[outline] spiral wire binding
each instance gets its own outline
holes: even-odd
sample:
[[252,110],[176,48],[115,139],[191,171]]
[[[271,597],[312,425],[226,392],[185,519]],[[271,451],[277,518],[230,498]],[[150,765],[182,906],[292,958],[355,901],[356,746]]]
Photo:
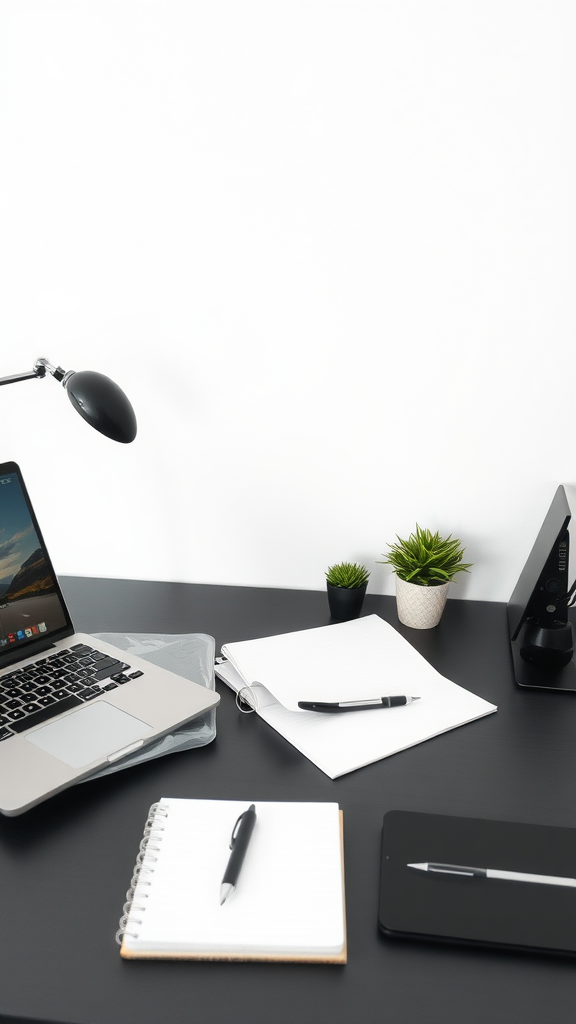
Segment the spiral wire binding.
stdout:
[[258,699],[252,688],[249,686],[243,686],[236,694],[236,698],[235,699],[238,710],[245,714],[250,714],[258,709]]
[[[150,807],[129,888],[126,893],[126,899],[116,935],[116,941],[120,946],[125,935],[138,938],[139,933],[127,930],[128,926],[141,925],[142,921],[141,917],[133,917],[133,912],[144,913],[147,905],[134,902],[136,887],[140,889],[144,886],[151,886],[152,882],[148,876],[152,875],[155,869],[152,865],[159,859],[154,855],[159,852],[164,828],[156,819],[165,820],[168,816],[168,811],[160,802],[156,802]],[[148,899],[148,893],[138,891],[138,901]]]
[[[235,693],[235,702],[238,710],[244,714],[249,714],[258,710],[259,704],[258,699],[251,686],[245,685]],[[215,665],[226,664],[228,658],[220,656],[215,659]]]

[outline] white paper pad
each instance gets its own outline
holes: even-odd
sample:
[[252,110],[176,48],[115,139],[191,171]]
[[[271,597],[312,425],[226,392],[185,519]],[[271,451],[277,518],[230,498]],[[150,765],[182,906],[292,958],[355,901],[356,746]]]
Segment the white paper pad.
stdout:
[[[216,665],[216,674],[236,692],[250,682],[258,707],[258,714],[332,779],[496,711],[496,706],[443,677],[389,624],[375,614],[343,623],[257,640],[228,644],[221,650],[235,659],[236,668],[230,661]],[[339,701],[401,694],[422,697],[419,701],[403,707],[330,714],[303,711],[296,708],[299,700]]]
[[124,937],[124,948],[129,954],[210,953],[216,955],[263,954],[291,956],[322,955],[329,958],[342,952],[345,942],[344,886],[339,808],[336,803],[256,802],[257,819],[235,891],[222,906],[220,902],[220,884],[230,856],[229,842],[235,822],[250,801],[162,799],[159,805],[166,814],[153,841],[153,874],[145,868],[136,887],[132,910]]

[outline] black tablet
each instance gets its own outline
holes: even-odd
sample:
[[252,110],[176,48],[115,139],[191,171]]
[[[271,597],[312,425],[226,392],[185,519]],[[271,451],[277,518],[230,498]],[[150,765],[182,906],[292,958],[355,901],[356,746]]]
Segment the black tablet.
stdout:
[[563,954],[576,954],[576,829],[392,810],[384,816],[378,922],[381,930],[386,936],[468,943]]

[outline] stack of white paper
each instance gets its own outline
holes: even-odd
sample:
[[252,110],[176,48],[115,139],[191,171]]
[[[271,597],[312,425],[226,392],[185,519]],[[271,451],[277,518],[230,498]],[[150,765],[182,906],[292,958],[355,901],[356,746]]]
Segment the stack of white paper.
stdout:
[[[350,621],[261,639],[236,642],[223,646],[222,652],[228,660],[216,665],[216,674],[237,693],[248,684],[252,691],[259,715],[332,779],[495,711],[496,706],[443,677],[389,624],[375,614]],[[366,699],[388,695],[405,695],[422,698],[407,706],[332,714],[298,710],[298,701],[337,701]]]

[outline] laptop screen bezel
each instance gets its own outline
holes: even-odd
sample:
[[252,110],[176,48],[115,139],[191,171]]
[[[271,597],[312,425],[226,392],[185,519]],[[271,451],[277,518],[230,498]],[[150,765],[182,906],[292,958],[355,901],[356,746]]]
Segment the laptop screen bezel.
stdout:
[[17,476],[28,510],[50,573],[54,582],[55,592],[59,601],[65,621],[65,625],[57,629],[20,642],[16,648],[10,647],[0,650],[0,670],[5,666],[29,657],[53,646],[55,642],[74,633],[74,627],[55,572],[40,528],[19,466],[15,462],[0,463],[0,476],[12,475]]

